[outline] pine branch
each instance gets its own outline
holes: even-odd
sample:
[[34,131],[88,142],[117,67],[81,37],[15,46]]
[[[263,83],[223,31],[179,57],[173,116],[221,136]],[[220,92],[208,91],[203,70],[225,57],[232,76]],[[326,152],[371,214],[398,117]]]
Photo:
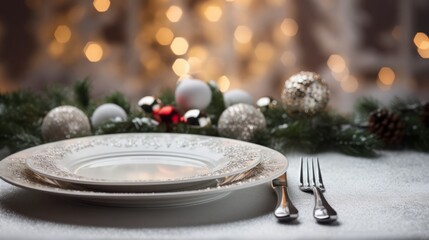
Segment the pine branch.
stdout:
[[74,100],[77,105],[81,108],[86,111],[89,109],[91,101],[90,93],[91,89],[91,85],[89,81],[89,78],[85,78],[84,80],[76,82],[73,88],[74,92]]

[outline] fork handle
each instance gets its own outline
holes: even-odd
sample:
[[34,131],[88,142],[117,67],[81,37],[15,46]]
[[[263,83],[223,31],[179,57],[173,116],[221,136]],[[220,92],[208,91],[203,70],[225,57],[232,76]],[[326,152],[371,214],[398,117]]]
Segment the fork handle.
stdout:
[[315,198],[315,205],[313,213],[314,218],[319,222],[322,223],[327,223],[331,222],[336,221],[337,217],[337,213],[336,212],[329,204],[325,198],[320,188],[315,186],[313,187],[313,191]]
[[286,186],[275,186],[274,190],[277,196],[278,201],[276,206],[274,212],[275,217],[281,221],[288,221],[296,219],[298,216],[298,211],[291,201],[288,195],[287,188]]

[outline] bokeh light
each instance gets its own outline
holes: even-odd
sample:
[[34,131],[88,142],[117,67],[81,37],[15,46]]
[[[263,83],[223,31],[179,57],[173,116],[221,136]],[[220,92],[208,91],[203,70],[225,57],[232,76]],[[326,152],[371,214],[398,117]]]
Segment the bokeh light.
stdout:
[[64,25],[59,25],[56,29],[54,35],[55,39],[60,43],[66,43],[70,40],[71,36],[71,32],[68,26]]
[[188,49],[189,45],[186,39],[181,37],[176,37],[172,42],[170,47],[174,54],[177,55],[182,55],[186,53]]
[[109,8],[111,3],[110,4],[110,0],[94,0],[93,3],[94,8],[99,12],[104,12],[108,11]]
[[157,41],[160,45],[165,45],[163,46],[169,45],[172,41],[174,37],[174,35],[172,31],[168,28],[164,27],[158,30],[155,37]]
[[237,27],[234,33],[234,36],[236,40],[240,43],[247,43],[251,41],[252,37],[252,32],[250,28],[246,26],[241,25]]
[[174,6],[170,6],[166,13],[167,18],[172,22],[178,22],[181,18],[183,13],[182,9],[178,6],[172,5]]
[[97,62],[101,60],[103,56],[103,50],[100,44],[91,41],[87,43],[84,49],[84,51],[85,55],[90,62]]

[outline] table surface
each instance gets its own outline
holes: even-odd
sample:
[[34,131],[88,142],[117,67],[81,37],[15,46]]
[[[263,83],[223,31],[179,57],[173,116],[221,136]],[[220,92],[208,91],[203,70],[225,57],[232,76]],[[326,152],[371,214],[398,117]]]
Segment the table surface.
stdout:
[[321,225],[316,223],[312,216],[314,200],[312,194],[300,192],[298,188],[299,162],[299,153],[287,154],[290,164],[288,171],[289,193],[292,200],[300,212],[299,220],[289,223],[278,223],[272,212],[277,198],[268,184],[233,192],[225,198],[210,203],[189,207],[160,209],[124,208],[113,208],[87,205],[14,187],[0,180],[0,239],[123,239],[127,238],[150,239],[277,239],[296,238],[300,239],[317,238],[325,239],[376,238],[402,239],[429,238],[429,154],[405,151],[398,152],[381,152],[379,157],[370,159],[346,156],[336,153],[327,153],[319,154],[324,181],[327,189],[325,196],[332,206],[337,210],[339,218],[337,223],[332,225]]

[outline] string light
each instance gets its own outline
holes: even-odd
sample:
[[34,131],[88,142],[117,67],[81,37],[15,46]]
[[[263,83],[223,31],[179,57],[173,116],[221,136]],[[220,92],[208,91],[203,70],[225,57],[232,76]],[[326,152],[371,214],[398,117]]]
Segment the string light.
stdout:
[[60,43],[66,43],[70,40],[71,36],[71,32],[68,26],[64,25],[59,25],[56,29],[54,33],[54,36],[57,42],[58,41]]
[[173,5],[174,6],[170,6],[166,13],[166,15],[170,22],[177,22],[181,19],[183,12],[181,8],[177,6]]
[[285,18],[282,23],[281,25],[281,29],[283,33],[287,36],[291,37],[296,35],[298,31],[298,25],[294,19],[289,18]]
[[413,40],[417,48],[425,50],[425,49],[429,49],[429,39],[427,35],[425,33],[421,32],[417,32]]
[[189,68],[190,68],[189,72],[192,73],[198,72],[201,69],[202,63],[200,59],[196,57],[189,57],[188,60]]
[[157,41],[160,45],[165,45],[163,46],[169,45],[172,41],[174,37],[174,35],[172,31],[168,28],[163,27],[158,30],[155,36],[155,37]]
[[188,74],[189,70],[190,69],[189,64],[186,60],[182,58],[177,58],[179,59],[176,59],[172,66],[172,69],[176,75],[180,77],[181,76],[187,74]]
[[420,48],[417,50],[419,54],[422,58],[427,59],[429,58],[429,49],[420,49]]
[[347,77],[340,81],[340,85],[344,92],[352,93],[358,90],[359,85],[358,81],[356,77],[350,75],[350,76]]
[[206,60],[208,56],[208,52],[207,51],[204,47],[197,45],[190,48],[188,54],[189,57],[195,57],[201,60],[202,61]]
[[103,56],[103,50],[100,44],[91,41],[87,43],[84,49],[84,52],[87,58],[90,62],[97,62],[101,60]]
[[281,61],[284,66],[289,67],[295,64],[296,62],[296,58],[295,54],[294,54],[291,52],[287,51],[283,53],[281,57]]
[[94,8],[99,12],[105,12],[109,9],[111,2],[110,4],[110,0],[94,0],[93,3]]
[[217,83],[219,87],[219,89],[221,92],[225,92],[229,89],[230,85],[230,81],[228,77],[224,75],[219,78],[218,77]]
[[204,15],[208,21],[213,22],[215,22],[219,21],[222,15],[222,10],[219,6],[209,5],[211,6],[207,6],[204,11]]
[[186,53],[188,49],[189,45],[186,39],[181,37],[175,37],[170,46],[171,49],[175,55],[182,55]]
[[64,49],[64,45],[60,43],[57,41],[53,41],[49,44],[48,49],[49,53],[53,56],[55,57],[59,56],[63,53]]
[[246,26],[241,25],[237,27],[234,33],[234,36],[237,41],[244,44],[250,42],[252,38],[252,32],[250,28]]
[[385,85],[392,85],[395,79],[395,74],[393,70],[391,68],[387,67],[382,67],[384,68],[381,68],[378,74],[378,78],[382,84],[383,83]]
[[344,71],[347,67],[345,61],[340,55],[334,54],[328,58],[327,63],[328,67],[330,68],[332,72],[336,73],[340,73]]
[[258,44],[255,49],[255,54],[259,61],[267,61],[271,60],[274,54],[274,52],[273,47],[269,44],[265,42],[262,42]]

